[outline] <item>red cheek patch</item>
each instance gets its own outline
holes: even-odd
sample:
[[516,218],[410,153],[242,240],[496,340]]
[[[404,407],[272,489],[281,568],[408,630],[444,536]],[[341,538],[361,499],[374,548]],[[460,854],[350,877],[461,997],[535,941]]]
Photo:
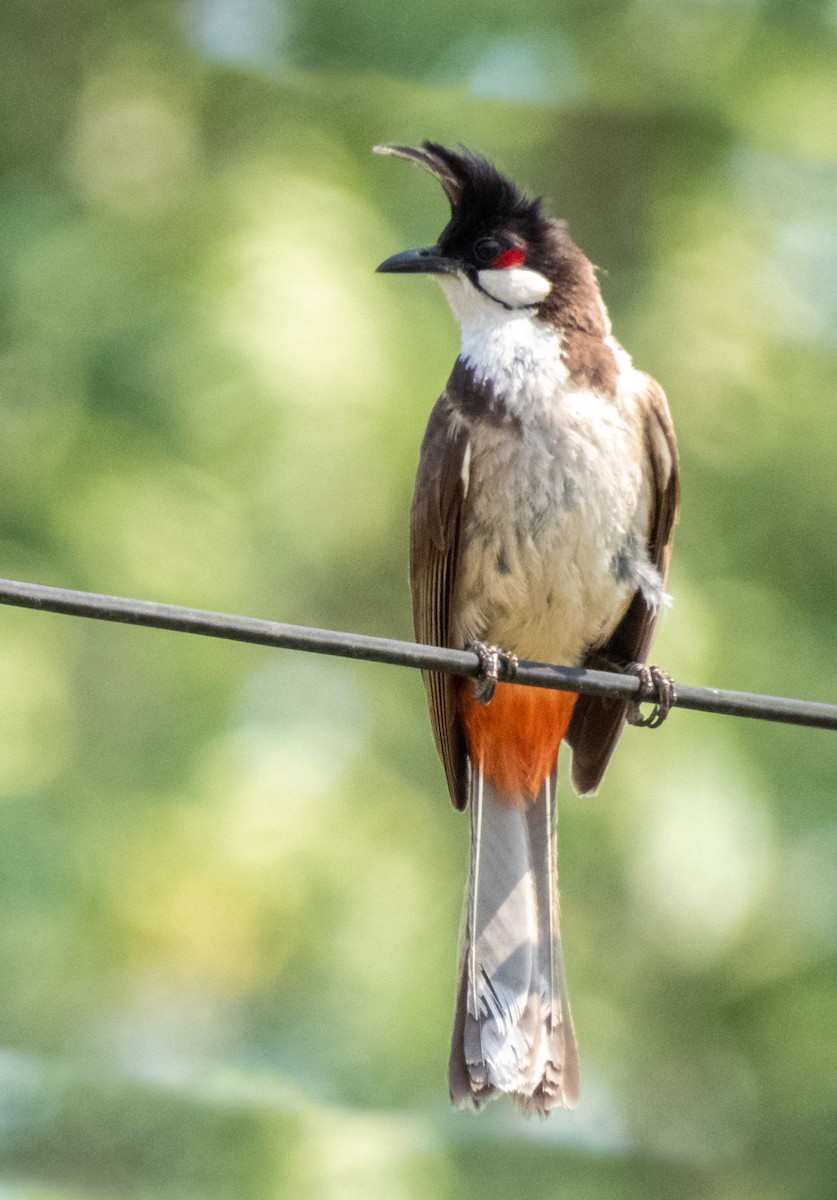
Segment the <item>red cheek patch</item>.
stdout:
[[525,262],[525,254],[523,250],[517,249],[506,249],[493,260],[490,265],[492,269],[505,269],[520,266]]

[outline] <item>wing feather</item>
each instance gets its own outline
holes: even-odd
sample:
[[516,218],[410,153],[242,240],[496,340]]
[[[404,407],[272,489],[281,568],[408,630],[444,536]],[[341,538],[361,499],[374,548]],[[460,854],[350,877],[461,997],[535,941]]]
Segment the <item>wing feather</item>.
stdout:
[[[410,571],[416,641],[443,647],[450,646],[450,614],[455,575],[462,505],[464,496],[463,467],[469,434],[456,415],[446,391],[433,409],[422,445],[411,516]],[[453,806],[461,810],[467,805],[467,757],[464,735],[456,702],[456,677],[436,672],[423,672],[434,738],[443,764]]]
[[[646,413],[645,440],[654,493],[648,541],[649,556],[665,585],[671,556],[673,529],[678,517],[680,497],[678,454],[673,426],[665,394],[657,382],[647,376],[643,399]],[[573,749],[572,779],[577,791],[582,795],[594,792],[600,784],[625,724],[626,702],[580,695],[566,739]],[[660,610],[637,590],[625,615],[606,643],[598,649],[585,665],[594,665],[597,658],[616,663],[644,662],[651,645]]]

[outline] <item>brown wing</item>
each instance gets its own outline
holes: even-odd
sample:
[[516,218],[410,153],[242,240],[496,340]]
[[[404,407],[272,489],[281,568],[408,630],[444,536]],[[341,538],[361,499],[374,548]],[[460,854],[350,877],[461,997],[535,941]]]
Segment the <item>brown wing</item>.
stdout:
[[[665,584],[671,555],[673,528],[678,516],[680,496],[678,457],[674,431],[664,391],[648,376],[644,395],[646,415],[646,447],[654,485],[654,499],[649,536],[649,553]],[[598,788],[623,729],[626,713],[626,702],[580,695],[566,739],[573,749],[572,777],[575,788],[582,795],[593,792]],[[634,596],[624,617],[606,643],[596,651],[587,664],[593,666],[597,657],[622,665],[632,662],[644,662],[649,651],[659,614],[638,591]]]
[[[444,647],[450,645],[450,617],[463,495],[463,467],[468,441],[467,431],[453,414],[445,392],[432,411],[422,445],[411,514],[410,571],[416,641]],[[454,676],[433,672],[423,672],[435,742],[443,764],[453,805],[461,811],[467,804],[467,760],[464,736],[457,712]]]

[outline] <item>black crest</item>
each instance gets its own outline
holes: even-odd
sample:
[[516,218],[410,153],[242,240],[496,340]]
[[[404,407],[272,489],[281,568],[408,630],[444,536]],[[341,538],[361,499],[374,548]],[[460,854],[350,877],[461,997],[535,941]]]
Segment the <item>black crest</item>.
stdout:
[[375,146],[375,152],[400,157],[426,170],[438,179],[450,203],[454,220],[466,212],[480,219],[483,226],[500,225],[513,221],[537,221],[541,219],[541,200],[527,198],[516,185],[481,155],[461,146],[457,152],[429,140],[424,140],[419,148],[400,146]]
[[399,157],[431,173],[439,182],[451,206],[451,220],[438,238],[437,248],[442,254],[460,256],[467,262],[479,237],[484,236],[498,237],[501,245],[525,248],[527,265],[537,270],[552,282],[553,290],[538,308],[541,315],[570,327],[602,337],[609,329],[592,264],[574,243],[564,221],[544,215],[540,198],[528,198],[515,184],[483,156],[464,147],[453,150],[425,139],[419,148],[381,145],[374,147],[376,153]]

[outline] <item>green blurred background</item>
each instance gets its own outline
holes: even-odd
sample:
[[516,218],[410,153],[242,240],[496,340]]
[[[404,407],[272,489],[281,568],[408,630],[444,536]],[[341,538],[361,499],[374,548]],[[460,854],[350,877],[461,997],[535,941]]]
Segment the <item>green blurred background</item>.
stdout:
[[[837,587],[837,8],[832,0],[519,0],[391,5],[380,0],[192,0],[182,3],[4,0],[0,9],[0,573],[9,577],[408,638],[407,514],[421,430],[456,353],[457,331],[437,288],[372,273],[389,253],[433,240],[447,216],[434,181],[368,152],[374,142],[432,137],[480,148],[561,214],[597,264],[618,337],[668,391],[682,446],[684,501],[667,614],[654,656],[682,681],[834,700],[834,600]],[[468,830],[448,802],[414,673],[7,609],[0,611],[0,1186],[1,1197],[168,1197],[405,1200],[508,1197],[778,1199],[837,1195],[837,743],[830,734],[677,712],[657,735],[629,730],[599,798],[577,801],[564,779],[561,830],[563,923],[584,1078],[581,1107],[537,1124],[498,1103],[477,1118],[448,1109],[445,1074]]]

